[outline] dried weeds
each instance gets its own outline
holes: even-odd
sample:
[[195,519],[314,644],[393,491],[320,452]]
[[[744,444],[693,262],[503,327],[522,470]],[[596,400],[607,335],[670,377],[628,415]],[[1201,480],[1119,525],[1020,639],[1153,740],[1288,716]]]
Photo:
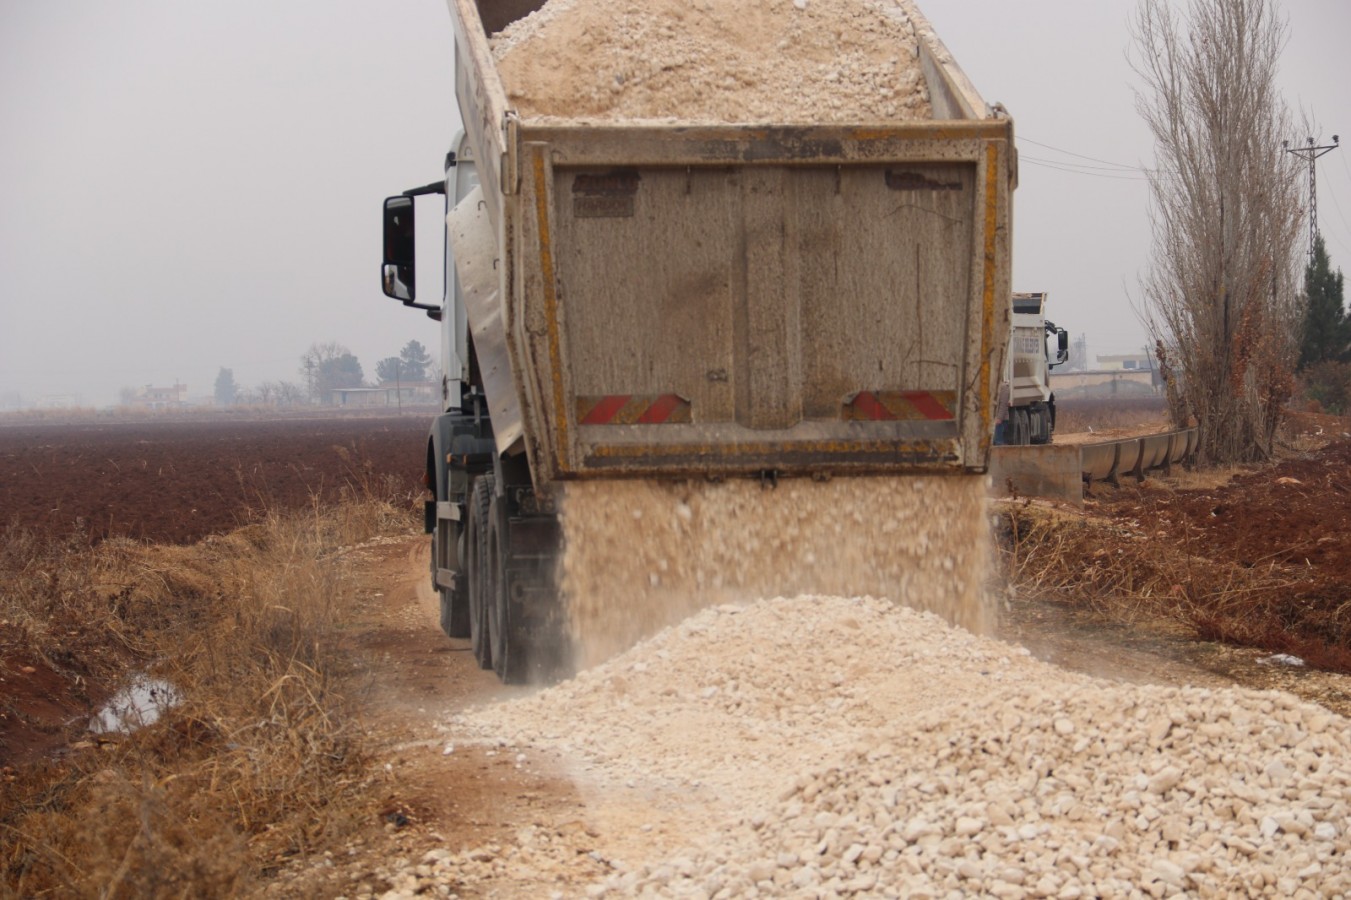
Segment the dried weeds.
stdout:
[[[1106,503],[1087,515],[1019,498],[996,506],[999,567],[1004,579],[1021,594],[1088,607],[1113,619],[1130,622],[1149,617],[1181,622],[1196,638],[1297,656],[1316,669],[1351,673],[1351,603],[1339,575],[1300,556],[1315,556],[1325,538],[1309,537],[1307,546],[1287,542],[1260,556],[1228,552],[1217,544],[1219,534],[1180,516],[1163,519],[1157,511],[1169,503],[1167,495],[1200,494],[1229,484],[1235,476],[1255,477],[1249,469],[1228,471],[1185,479],[1187,487],[1153,486],[1153,490],[1134,489],[1136,499],[1160,492],[1165,496],[1137,506],[1130,500]],[[1277,476],[1269,472],[1261,476],[1275,481]]]
[[390,529],[406,530],[412,519],[404,509],[370,497],[333,506],[316,503],[307,513],[268,515],[256,524],[188,546],[145,544],[117,539],[91,547],[74,540],[48,545],[15,528],[0,542],[0,576],[9,586],[0,602],[6,657],[34,658],[74,683],[89,683],[138,670],[173,684],[184,699],[153,725],[128,733],[92,737],[75,725],[67,751],[41,762],[13,767],[0,788],[0,854],[6,890],[20,896],[145,897],[233,895],[248,889],[279,867],[350,831],[357,814],[369,751],[353,721],[341,677],[335,633],[356,592],[341,560],[343,548]]

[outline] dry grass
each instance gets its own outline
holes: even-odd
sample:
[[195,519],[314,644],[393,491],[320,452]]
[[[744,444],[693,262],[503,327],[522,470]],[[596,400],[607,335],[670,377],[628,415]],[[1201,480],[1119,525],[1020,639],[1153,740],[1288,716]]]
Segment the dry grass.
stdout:
[[74,678],[96,679],[143,670],[176,686],[185,699],[158,723],[98,746],[87,745],[55,760],[19,771],[0,788],[0,858],[4,872],[0,894],[113,898],[233,895],[249,889],[274,868],[351,829],[367,753],[339,685],[335,628],[354,599],[354,586],[335,554],[343,547],[413,524],[409,508],[368,497],[298,515],[270,515],[254,525],[186,547],[109,540],[92,549],[72,542],[45,545],[13,528],[0,548],[0,577],[8,585],[0,601],[0,617],[13,626],[6,644]]
[[1165,475],[1160,472],[1152,473],[1146,485],[1156,481],[1163,490],[1215,490],[1227,485],[1237,477],[1257,471],[1260,467],[1253,465],[1232,464],[1199,468],[1174,467],[1171,475]]
[[1316,669],[1351,673],[1351,611],[1300,600],[1302,594],[1316,593],[1318,586],[1307,576],[1271,562],[1249,566],[1214,557],[1207,548],[1135,525],[1085,517],[1015,499],[998,506],[999,565],[1004,578],[1025,594],[1088,606],[1123,622],[1159,616],[1184,624],[1198,638],[1299,656]]
[[1087,432],[1099,432],[1148,427],[1168,428],[1169,424],[1165,402],[1162,397],[1080,398],[1058,398],[1056,404],[1057,411],[1056,432],[1068,434]]

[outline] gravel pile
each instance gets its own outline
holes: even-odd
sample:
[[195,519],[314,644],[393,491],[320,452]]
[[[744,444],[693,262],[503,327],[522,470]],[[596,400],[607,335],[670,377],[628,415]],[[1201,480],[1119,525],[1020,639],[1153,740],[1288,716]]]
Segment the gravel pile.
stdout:
[[640,842],[588,891],[592,896],[955,896],[981,893],[999,897],[1222,896],[1325,897],[1351,891],[1351,741],[1344,719],[1280,693],[1116,685],[1040,663],[1021,650],[956,630],[937,617],[874,600],[806,597],[708,609],[571,681],[526,698],[473,712],[450,725],[527,759],[545,751],[574,762],[577,782],[600,809],[617,790],[642,797],[648,822],[683,828],[686,847],[643,856]]
[[493,50],[510,102],[523,116],[583,120],[678,120],[686,122],[844,123],[929,118],[928,94],[917,64],[916,13],[908,4],[891,0],[606,0],[552,0],[535,13],[512,24],[493,39]]

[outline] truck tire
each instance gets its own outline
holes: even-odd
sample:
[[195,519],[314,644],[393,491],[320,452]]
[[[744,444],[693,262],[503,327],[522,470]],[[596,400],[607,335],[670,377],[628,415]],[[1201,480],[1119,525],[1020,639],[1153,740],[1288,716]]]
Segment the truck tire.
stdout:
[[433,585],[438,591],[440,602],[440,624],[443,631],[451,638],[467,638],[470,633],[467,578],[463,565],[463,552],[456,554],[460,560],[453,589],[437,584],[437,569],[446,568],[450,556],[449,547],[461,537],[459,529],[453,521],[446,519],[438,519],[432,538],[431,568]]
[[513,603],[509,567],[511,555],[510,534],[506,504],[499,498],[494,498],[488,517],[487,560],[485,571],[485,602],[488,607],[488,615],[492,668],[504,684],[518,684],[528,682],[529,670],[526,639],[522,629],[520,609]]
[[1030,443],[1036,445],[1044,445],[1050,442],[1051,436],[1051,419],[1050,412],[1044,404],[1038,404],[1029,411],[1030,423]]
[[489,636],[488,610],[485,580],[486,568],[488,519],[494,484],[494,476],[486,473],[475,480],[470,502],[465,545],[470,647],[481,669],[492,669],[492,661]]

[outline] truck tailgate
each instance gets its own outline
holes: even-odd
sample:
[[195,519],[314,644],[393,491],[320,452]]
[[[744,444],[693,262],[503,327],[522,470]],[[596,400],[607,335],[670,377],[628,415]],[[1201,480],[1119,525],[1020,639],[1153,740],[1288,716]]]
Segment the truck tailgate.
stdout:
[[524,384],[518,384],[532,464],[544,481],[593,475],[881,472],[920,470],[983,470],[1007,320],[1011,124],[1004,120],[969,120],[854,128],[551,126],[511,122],[506,130],[517,159],[502,176],[519,201],[506,206],[507,332]]

